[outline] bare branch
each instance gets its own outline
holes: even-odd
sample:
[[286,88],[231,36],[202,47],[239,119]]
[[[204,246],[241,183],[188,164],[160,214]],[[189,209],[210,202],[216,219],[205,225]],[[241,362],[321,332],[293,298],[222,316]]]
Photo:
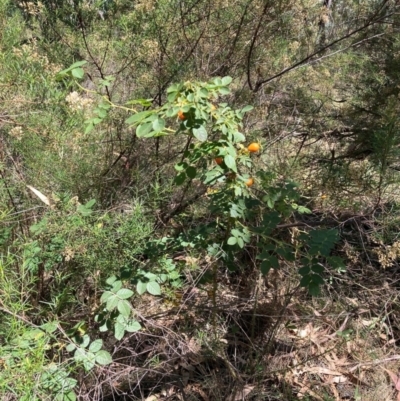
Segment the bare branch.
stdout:
[[[388,1],[389,0],[385,0],[382,5],[366,23],[360,27],[337,39],[319,49],[303,59],[296,63],[291,66],[284,69],[280,72],[266,79],[257,81],[254,90],[249,79],[249,65],[251,56],[252,48],[254,45],[255,39],[253,38],[252,46],[249,51],[248,60],[248,82],[250,89],[256,92],[265,84],[272,81],[297,68],[309,62],[314,61],[313,58],[318,55],[331,48],[337,44],[345,40],[350,38],[355,35],[378,23],[382,23],[384,19],[385,19],[394,14],[386,15],[383,17],[379,16],[380,11],[382,10]],[[328,55],[323,58],[330,56]]]

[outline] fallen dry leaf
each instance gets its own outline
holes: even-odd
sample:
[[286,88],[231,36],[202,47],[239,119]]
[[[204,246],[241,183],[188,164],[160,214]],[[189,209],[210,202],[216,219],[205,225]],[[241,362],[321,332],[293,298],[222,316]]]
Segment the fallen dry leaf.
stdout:
[[157,397],[158,396],[152,395],[148,397],[144,400],[147,401],[157,401],[160,399]]
[[337,376],[341,376],[342,374],[343,373],[336,370],[332,370],[327,368],[321,367],[305,367],[304,369],[303,367],[303,372],[307,372],[315,374],[332,375]]
[[395,387],[397,391],[400,391],[400,377],[399,377],[394,373],[385,368],[382,367],[382,369],[386,371],[394,384]]
[[253,385],[246,384],[243,388],[239,389],[237,389],[235,393],[229,398],[229,401],[239,401],[245,399],[246,396],[251,393],[251,391],[256,387]]
[[49,206],[50,206],[50,202],[47,196],[46,196],[40,192],[40,191],[29,185],[26,186],[44,203]]
[[336,384],[343,383],[347,382],[348,379],[344,376],[336,376],[331,379],[331,382]]
[[301,388],[300,389],[298,392],[297,397],[301,399],[305,397],[303,396],[309,395],[313,397],[317,400],[320,401],[324,401],[320,396],[313,391],[311,389],[311,384],[306,384],[305,381],[306,379],[303,380],[303,383],[296,379],[295,378],[294,383],[298,384]]

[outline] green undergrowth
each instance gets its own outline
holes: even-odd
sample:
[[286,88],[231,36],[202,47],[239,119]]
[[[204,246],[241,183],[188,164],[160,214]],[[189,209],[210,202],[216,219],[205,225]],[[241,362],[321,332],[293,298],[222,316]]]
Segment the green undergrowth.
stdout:
[[[359,351],[372,348],[359,359],[378,358],[380,346],[397,356],[397,302],[395,274],[400,256],[398,236],[399,196],[398,191],[400,46],[397,2],[354,2],[278,1],[273,4],[260,0],[176,1],[20,1],[0,0],[0,398],[9,401],[29,400],[86,401],[127,394],[134,399],[156,400],[162,397],[199,399],[295,399],[337,399],[343,378],[362,387],[346,363],[330,369],[343,377],[326,385],[313,364],[321,366],[348,358],[354,364]],[[317,343],[319,334],[339,353],[324,361],[327,348]],[[357,338],[378,317],[381,332]],[[278,341],[292,347],[290,359],[279,351]],[[307,377],[320,386],[314,393],[307,390]],[[387,304],[375,296],[384,287],[388,294]],[[359,387],[350,389],[356,400]],[[271,369],[284,360],[284,368]]]

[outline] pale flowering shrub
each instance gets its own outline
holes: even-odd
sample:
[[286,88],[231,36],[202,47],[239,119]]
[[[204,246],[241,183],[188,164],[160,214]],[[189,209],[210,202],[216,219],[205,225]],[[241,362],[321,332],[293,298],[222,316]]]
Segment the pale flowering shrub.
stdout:
[[138,54],[149,62],[154,62],[157,58],[159,55],[160,51],[158,42],[154,40],[146,39],[142,42],[142,44],[138,52]]
[[12,50],[14,56],[19,59],[23,59],[28,62],[30,66],[34,65],[39,66],[52,75],[54,75],[62,68],[60,65],[50,62],[46,55],[40,54],[36,38],[29,39],[29,44],[24,44],[19,48],[15,46]]
[[74,91],[67,95],[65,99],[70,109],[75,112],[82,111],[87,111],[93,102],[93,100],[89,98],[83,97],[82,97],[78,92]]
[[153,0],[142,0],[135,5],[135,10],[139,11],[148,12],[153,10],[155,6],[155,1]]

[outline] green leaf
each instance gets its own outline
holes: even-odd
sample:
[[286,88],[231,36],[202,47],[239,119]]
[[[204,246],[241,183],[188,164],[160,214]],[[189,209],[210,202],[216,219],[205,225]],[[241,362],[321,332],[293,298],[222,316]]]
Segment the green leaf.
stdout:
[[224,158],[224,161],[227,167],[237,173],[236,162],[234,157],[230,155],[226,155]]
[[62,376],[62,387],[64,391],[68,391],[73,389],[76,385],[77,384],[77,380],[70,377],[67,377],[68,372],[58,370],[58,372],[61,379]]
[[139,295],[141,295],[145,293],[147,289],[147,283],[140,281],[139,280],[136,286],[137,291]]
[[145,122],[147,123],[140,124],[136,129],[136,134],[138,138],[147,137],[148,137],[148,135],[152,130],[152,126],[153,126],[152,122]]
[[229,89],[225,87],[221,87],[218,91],[221,95],[226,95],[230,94],[230,90]]
[[91,132],[94,128],[94,126],[93,122],[90,122],[86,127],[84,133],[87,134]]
[[114,335],[117,340],[121,340],[123,338],[125,331],[125,326],[119,323],[116,323],[114,327]]
[[94,205],[96,202],[96,200],[94,199],[92,199],[86,203],[85,206],[87,209],[91,209]]
[[115,295],[111,296],[113,297],[108,298],[106,305],[106,309],[109,311],[111,311],[115,309],[118,304],[119,300],[119,298]]
[[310,294],[314,296],[319,295],[320,291],[320,285],[324,283],[323,279],[320,275],[316,274],[311,274],[304,276],[300,281],[300,285],[303,287],[307,288]]
[[108,279],[107,277],[106,283],[110,285],[112,285],[117,279],[117,278],[114,274],[112,277],[111,275]]
[[208,91],[206,88],[201,88],[199,92],[199,96],[205,98],[207,98],[209,96],[209,92]]
[[102,348],[103,342],[101,339],[97,339],[91,343],[89,347],[89,351],[95,353],[99,351]]
[[77,208],[78,214],[79,212],[82,216],[86,217],[92,214],[92,210],[88,209],[83,205],[79,205]]
[[84,368],[87,372],[91,370],[95,365],[95,361],[90,359],[85,359],[84,361],[83,359],[83,364]]
[[240,248],[243,248],[244,246],[244,242],[242,238],[240,237],[238,237],[237,240],[237,242]]
[[134,320],[130,322],[125,326],[126,331],[131,332],[135,332],[140,330],[141,328],[141,327],[140,323]]
[[86,354],[84,350],[80,348],[77,348],[74,354],[74,358],[76,362],[81,362],[86,358]]
[[181,88],[181,84],[174,83],[176,84],[173,84],[167,88],[167,93],[176,92],[180,90]]
[[208,136],[207,130],[206,130],[204,126],[200,126],[199,128],[193,128],[192,133],[193,131],[193,135],[200,141],[203,142],[207,140]]
[[267,259],[271,265],[274,269],[278,269],[279,267],[279,262],[278,258],[274,255],[269,255],[268,259]]
[[115,281],[112,285],[112,290],[115,294],[118,290],[120,290],[122,286],[122,281],[118,280],[119,281]]
[[78,61],[72,64],[67,70],[71,70],[78,67],[82,67],[83,65],[87,64],[87,61],[83,60],[82,61]]
[[71,343],[66,346],[66,350],[69,352],[73,352],[76,348],[76,345],[73,343]]
[[345,338],[349,338],[349,337],[353,332],[353,330],[351,329],[346,329],[348,330],[341,331],[337,331],[336,334],[340,337]]
[[85,334],[83,337],[83,342],[80,344],[81,348],[85,348],[89,345],[90,341],[90,339],[89,335]]
[[109,352],[104,350],[100,350],[102,351],[97,352],[95,356],[95,360],[98,364],[103,365],[107,365],[111,363],[112,363],[112,358]]
[[320,285],[324,284],[324,279],[321,275],[317,274],[313,274],[312,277],[312,281]]
[[50,321],[52,322],[48,322],[40,326],[42,329],[46,331],[46,333],[53,333],[58,327],[58,321]]
[[155,281],[156,280],[158,276],[155,274],[150,272],[146,272],[144,276],[151,281]]
[[76,395],[74,391],[70,391],[67,393],[62,395],[62,401],[76,401],[77,399]]
[[121,324],[125,327],[127,323],[127,318],[121,314],[119,314],[116,319],[116,323],[117,322]]
[[299,206],[297,209],[297,211],[301,214],[310,214],[311,212],[311,210],[306,207],[302,206]]
[[129,302],[125,300],[120,300],[118,303],[117,308],[118,310],[121,314],[122,315],[126,317],[129,317],[131,311],[131,307]]
[[314,273],[322,274],[324,271],[324,267],[318,264],[315,264],[311,266],[311,271]]
[[306,275],[302,277],[300,281],[300,286],[304,287],[308,287],[308,286],[311,281],[311,277],[310,275]]
[[81,67],[87,63],[87,61],[80,61],[73,63],[71,66],[66,69],[63,70],[57,73],[57,75],[65,75],[69,72],[76,68]]
[[165,120],[161,118],[159,118],[152,122],[153,129],[155,132],[159,132],[162,131],[165,127]]
[[204,184],[207,185],[208,185],[216,181],[221,180],[222,176],[222,173],[220,168],[214,168],[214,169],[207,171],[205,181],[204,179]]
[[308,234],[309,239],[308,243],[310,247],[309,252],[312,255],[316,255],[320,254],[324,256],[329,256],[330,253],[338,239],[338,231],[335,229],[320,229],[312,231]]
[[175,165],[174,167],[176,171],[181,171],[185,170],[188,166],[189,165],[185,162],[180,162],[176,164]]
[[155,281],[147,283],[147,291],[151,294],[156,296],[157,295],[161,295],[161,290],[160,285],[156,282]]
[[118,291],[116,295],[121,299],[127,299],[132,297],[134,293],[133,292],[133,291],[129,289],[123,288]]
[[241,133],[237,131],[236,130],[233,134],[233,138],[235,143],[239,142],[243,142],[245,140],[245,136]]
[[260,269],[261,267],[261,271],[264,275],[268,273],[271,268],[278,269],[279,267],[279,262],[276,256],[272,255],[268,255],[265,259],[261,264]]
[[176,185],[182,185],[184,182],[186,178],[187,177],[185,172],[183,172],[179,173],[175,178],[174,181]]
[[269,274],[268,273],[270,270],[272,266],[268,263],[269,262],[265,260],[261,263],[260,268],[260,269],[263,275]]
[[152,114],[152,111],[141,111],[143,112],[139,112],[131,116],[125,120],[125,123],[130,125],[141,121],[145,119],[147,117]]
[[228,76],[226,76],[222,78],[222,85],[226,86],[230,84],[232,81],[232,77]]
[[107,115],[107,111],[103,109],[96,109],[95,111],[99,118],[104,119]]
[[191,166],[190,166],[186,169],[186,173],[189,178],[194,179],[196,176],[197,172],[195,167]]
[[311,270],[310,266],[309,265],[306,265],[302,266],[302,267],[298,269],[298,273],[303,276],[306,276],[310,274]]
[[105,103],[101,103],[97,106],[101,109],[105,110],[109,110],[111,107],[112,106],[108,103],[104,102]]
[[280,221],[281,219],[278,212],[274,211],[270,212],[263,215],[263,219],[261,224],[260,227],[265,235],[269,235],[276,227]]
[[167,101],[171,103],[175,100],[177,96],[177,92],[170,92],[167,97]]
[[308,288],[307,288],[310,295],[314,296],[318,296],[320,293],[320,288],[319,284],[312,281],[312,282],[309,283]]
[[84,70],[81,68],[76,68],[71,71],[72,76],[78,79],[82,79],[84,75]]
[[345,271],[346,269],[346,265],[344,261],[341,257],[337,256],[330,256],[328,257],[327,258],[327,262],[335,269],[339,271]]
[[126,105],[137,104],[141,105],[145,107],[147,107],[151,106],[152,102],[152,99],[134,99],[127,102]]
[[[69,393],[64,393],[64,392],[57,394],[57,395],[54,399],[54,401],[75,401],[77,400],[75,392],[71,391],[67,392]],[[23,400],[22,398],[21,401]]]
[[254,109],[254,107],[250,105],[248,105],[244,107],[241,111],[241,113],[245,113],[250,111]]
[[101,332],[105,332],[109,330],[111,325],[110,322],[110,320],[106,320],[99,328],[100,333]]
[[237,244],[237,238],[233,236],[228,239],[227,244],[232,246]]
[[295,261],[295,256],[293,248],[287,245],[280,245],[280,246],[276,248],[276,252],[282,257],[288,261]]
[[114,293],[110,291],[105,291],[102,295],[100,299],[101,303],[105,303],[111,296],[114,296]]

